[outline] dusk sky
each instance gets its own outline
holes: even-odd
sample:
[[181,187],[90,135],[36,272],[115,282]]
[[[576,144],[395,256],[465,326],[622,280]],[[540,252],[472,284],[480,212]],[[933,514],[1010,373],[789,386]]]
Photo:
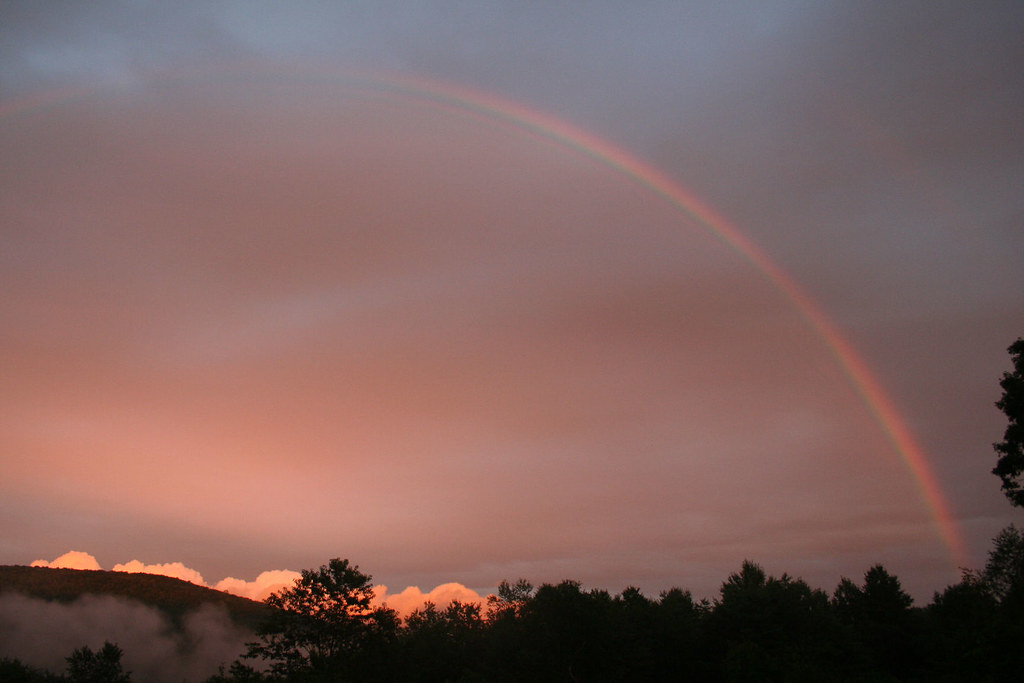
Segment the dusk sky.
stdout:
[[653,596],[675,585],[709,598],[745,558],[828,590],[880,562],[922,603],[959,577],[958,565],[983,566],[992,536],[1023,515],[1006,501],[991,470],[1006,421],[994,404],[1010,345],[1024,329],[1024,4],[1013,2],[517,2],[173,2],[0,3],[0,564],[24,564],[82,550],[101,565],[183,563],[213,585],[226,576],[249,581],[265,570],[304,570],[344,556],[394,591],[457,582],[483,594],[503,579],[574,580],[615,592],[633,584]]

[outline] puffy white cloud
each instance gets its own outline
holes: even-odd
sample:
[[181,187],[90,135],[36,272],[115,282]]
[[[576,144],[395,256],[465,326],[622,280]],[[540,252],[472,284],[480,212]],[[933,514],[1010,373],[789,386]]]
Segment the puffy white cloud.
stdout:
[[95,557],[85,552],[72,550],[58,557],[51,562],[44,560],[37,560],[32,562],[30,566],[37,567],[62,568],[89,570],[100,570],[101,568]]
[[[227,577],[210,586],[199,572],[179,562],[146,564],[138,560],[132,560],[126,563],[114,564],[113,571],[164,575],[257,601],[263,601],[271,594],[293,585],[295,581],[301,578],[301,573],[293,570],[270,570],[262,572],[252,581],[231,577]],[[426,593],[417,586],[409,586],[394,594],[389,594],[387,585],[378,585],[373,588],[375,605],[385,605],[405,617],[429,601],[442,609],[454,601],[483,604],[487,598],[461,584],[452,582],[439,585]],[[81,551],[70,551],[52,561],[40,560],[32,562],[31,566],[101,570],[101,566],[93,556]]]
[[[201,574],[179,562],[156,564],[146,564],[138,560],[132,560],[126,563],[115,564],[111,570],[120,572],[156,574],[176,578],[203,586],[207,586]],[[90,570],[101,570],[102,568],[94,556],[86,552],[72,550],[58,557],[52,561],[40,560],[33,561],[30,566],[37,567],[62,568]]]
[[403,617],[408,615],[428,602],[434,603],[438,608],[444,608],[453,601],[482,604],[486,599],[477,593],[459,583],[444,583],[424,594],[418,586],[410,586],[398,593],[389,596],[387,586],[379,585],[374,587],[376,603],[385,605],[396,611]]
[[264,601],[270,594],[291,586],[297,579],[301,578],[301,573],[290,570],[271,570],[262,572],[254,581],[247,581],[231,577],[224,578],[212,587],[218,590],[258,601]]
[[132,560],[127,563],[113,565],[112,570],[129,573],[142,573],[162,575],[179,579],[203,586],[207,585],[199,572],[190,568],[179,562],[147,565],[137,560]]

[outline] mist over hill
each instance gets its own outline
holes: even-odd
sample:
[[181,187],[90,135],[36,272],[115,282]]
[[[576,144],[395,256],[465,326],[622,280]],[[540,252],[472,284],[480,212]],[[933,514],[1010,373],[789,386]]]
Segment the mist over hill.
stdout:
[[268,613],[266,605],[170,577],[119,572],[0,565],[0,657],[16,658],[30,666],[60,673],[65,667],[65,658],[75,649],[86,645],[96,650],[109,640],[124,649],[124,668],[133,673],[133,680],[163,682],[197,681],[214,674],[220,664],[228,664],[244,652],[246,642],[253,639],[256,624]]

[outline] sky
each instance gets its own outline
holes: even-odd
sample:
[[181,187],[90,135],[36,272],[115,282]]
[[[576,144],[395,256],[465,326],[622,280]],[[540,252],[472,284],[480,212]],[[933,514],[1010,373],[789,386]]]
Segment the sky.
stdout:
[[958,578],[960,566],[981,567],[994,534],[1021,518],[990,473],[1006,418],[994,407],[1009,345],[1024,332],[1024,42],[1024,5],[1008,2],[536,3],[532,2],[168,3],[162,2],[0,3],[0,564],[27,564],[77,551],[100,566],[181,567],[213,585],[348,558],[394,592],[458,584],[483,595],[504,579],[571,580],[616,592],[632,584],[652,596],[675,585],[709,598],[745,558],[828,590],[882,562],[921,604]]

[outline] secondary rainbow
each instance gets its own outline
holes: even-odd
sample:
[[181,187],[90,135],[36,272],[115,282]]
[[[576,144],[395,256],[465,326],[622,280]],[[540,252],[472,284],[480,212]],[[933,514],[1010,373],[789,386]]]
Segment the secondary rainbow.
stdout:
[[[864,361],[818,306],[793,279],[770,259],[736,227],[664,173],[611,143],[559,119],[489,93],[425,79],[404,77],[376,72],[341,72],[313,73],[313,80],[336,86],[392,93],[439,106],[476,114],[499,121],[592,159],[650,190],[655,195],[687,214],[754,267],[795,306],[807,324],[822,340],[912,476],[954,562],[960,568],[969,564],[964,543],[947,501],[922,449],[887,395]],[[0,117],[36,110],[92,94],[103,89],[63,88],[18,98],[0,105]],[[259,70],[256,74],[257,81],[268,74],[309,77],[310,72]],[[241,75],[232,68],[229,74],[205,68],[200,77]],[[150,82],[164,80],[156,77],[143,80]]]

